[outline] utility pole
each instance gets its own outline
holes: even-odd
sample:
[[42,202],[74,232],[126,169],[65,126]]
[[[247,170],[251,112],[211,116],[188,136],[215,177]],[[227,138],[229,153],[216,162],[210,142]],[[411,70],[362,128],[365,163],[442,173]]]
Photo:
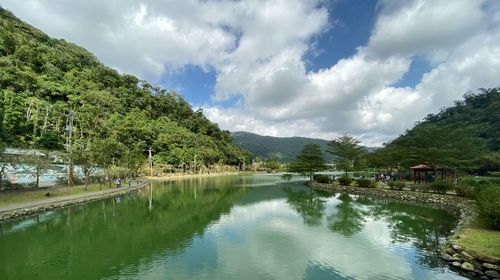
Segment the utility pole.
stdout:
[[66,121],[66,129],[68,133],[67,142],[67,150],[69,159],[68,160],[68,176],[67,181],[68,187],[72,186],[73,184],[73,179],[74,173],[72,159],[72,147],[71,149],[72,141],[72,135],[73,121],[74,117],[72,109],[69,109],[67,114],[66,115],[67,120]]
[[153,176],[153,164],[152,153],[152,149],[153,148],[149,147],[148,152],[149,153],[148,156],[148,165],[150,173],[150,176]]

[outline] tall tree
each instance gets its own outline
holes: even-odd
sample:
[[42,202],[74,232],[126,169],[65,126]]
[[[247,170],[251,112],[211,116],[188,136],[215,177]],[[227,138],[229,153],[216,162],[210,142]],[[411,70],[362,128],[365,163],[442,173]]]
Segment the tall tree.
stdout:
[[289,171],[301,173],[308,174],[310,181],[312,181],[314,173],[325,169],[325,161],[321,149],[320,145],[316,144],[304,144],[303,148],[296,158],[289,166]]
[[359,145],[361,141],[357,139],[350,135],[346,134],[346,135],[331,140],[328,144],[327,152],[335,156],[337,159],[335,160],[337,168],[344,170],[347,177],[347,172],[352,171],[355,165],[356,161],[360,161],[362,156],[366,154],[366,149]]

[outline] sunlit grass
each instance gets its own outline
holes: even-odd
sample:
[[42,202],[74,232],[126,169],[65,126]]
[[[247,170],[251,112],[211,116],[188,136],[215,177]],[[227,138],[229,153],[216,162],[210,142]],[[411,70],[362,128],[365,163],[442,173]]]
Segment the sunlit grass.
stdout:
[[43,200],[48,198],[65,196],[99,191],[109,189],[107,184],[97,184],[89,184],[87,192],[83,185],[79,185],[68,188],[69,187],[61,187],[49,188],[31,191],[7,192],[0,192],[0,206],[6,206],[14,204],[23,203],[34,201],[38,201]]
[[479,228],[471,228],[465,230],[460,236],[462,237],[457,240],[464,248],[468,250],[495,257],[500,258],[500,231],[491,230]]

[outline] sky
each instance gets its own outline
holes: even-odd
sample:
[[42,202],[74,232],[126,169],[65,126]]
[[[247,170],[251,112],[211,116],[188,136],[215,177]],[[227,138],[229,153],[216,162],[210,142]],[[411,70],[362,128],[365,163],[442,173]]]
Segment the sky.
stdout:
[[169,90],[177,90],[195,109],[202,108],[206,116],[225,130],[245,131],[274,136],[300,136],[329,139],[348,133],[360,139],[364,145],[378,146],[395,138],[430,113],[435,113],[472,91],[500,86],[500,0],[358,0],[171,0],[167,1],[97,0],[76,1],[70,0],[0,0],[0,5],[28,23],[55,37],[76,43],[94,53],[101,62],[123,73],[129,73]]

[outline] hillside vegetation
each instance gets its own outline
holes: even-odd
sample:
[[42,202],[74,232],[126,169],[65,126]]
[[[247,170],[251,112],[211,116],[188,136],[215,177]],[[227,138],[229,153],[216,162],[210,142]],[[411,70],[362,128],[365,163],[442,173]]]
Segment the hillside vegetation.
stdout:
[[372,159],[381,167],[398,167],[405,168],[422,163],[426,163],[433,167],[445,167],[460,170],[478,171],[482,174],[498,171],[500,167],[500,88],[482,89],[475,93],[469,93],[464,96],[464,100],[455,102],[454,106],[442,109],[438,114],[430,114],[402,135],[385,145],[383,149],[374,154]]
[[280,137],[264,136],[247,132],[238,131],[232,133],[233,141],[238,146],[254,154],[254,156],[258,157],[263,160],[267,160],[271,159],[280,161],[281,162],[291,162],[299,153],[305,144],[316,144],[320,145],[323,152],[326,156],[325,159],[332,162],[333,158],[331,155],[327,155],[326,150],[328,141],[321,139],[317,139],[301,137]]
[[48,150],[65,150],[71,114],[73,118],[72,128],[73,154],[77,163],[104,166],[111,164],[131,167],[144,164],[149,146],[153,149],[155,163],[185,168],[196,164],[238,164],[244,160],[245,153],[233,144],[230,133],[219,129],[218,125],[209,121],[200,110],[194,111],[181,95],[154,86],[131,75],[121,74],[99,62],[93,54],[74,44],[61,40],[51,38],[39,30],[19,20],[10,12],[0,8],[0,139],[4,146],[38,148]]

